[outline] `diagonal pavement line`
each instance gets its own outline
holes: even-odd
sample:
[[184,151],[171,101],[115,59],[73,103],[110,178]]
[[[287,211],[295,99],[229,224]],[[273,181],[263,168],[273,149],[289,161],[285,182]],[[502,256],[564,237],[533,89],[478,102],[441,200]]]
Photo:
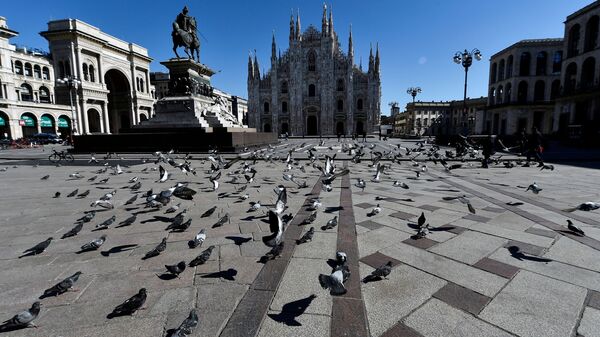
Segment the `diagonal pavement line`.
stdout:
[[263,267],[240,302],[235,309],[219,336],[222,337],[252,337],[257,336],[261,325],[266,315],[287,267],[291,259],[296,246],[296,240],[300,238],[304,227],[300,225],[310,213],[306,208],[311,204],[310,200],[319,196],[321,192],[321,178],[320,176],[310,193],[306,198],[304,203],[301,207],[285,230],[283,237],[285,243],[284,248],[280,258],[267,262]]
[[[600,251],[600,241],[594,239],[586,236],[580,236],[569,233],[565,231],[565,227],[548,220],[537,215],[521,209],[516,206],[511,206],[504,203],[481,192],[477,191],[455,182],[451,181],[445,177],[438,176],[429,172],[429,175],[457,188],[459,188],[482,199],[508,210],[518,215],[528,219],[538,224],[548,228],[560,234],[587,246]],[[499,193],[512,196],[510,192],[506,193],[501,190],[496,190],[485,185],[462,178],[452,177],[455,178],[464,180],[468,182]],[[536,205],[537,206],[555,212],[556,208],[548,208]],[[521,199],[526,202],[529,201]]]
[[[348,174],[342,177],[341,186],[339,220],[337,242],[337,250],[347,253],[347,263],[352,275],[345,284],[347,291],[345,295],[333,298],[332,315],[330,332],[330,336],[353,336],[362,337],[369,336],[366,310],[362,296],[360,283],[359,264],[359,258],[356,227],[353,209],[352,196],[352,192],[350,186],[350,176]],[[344,161],[344,167],[347,168],[348,164]]]

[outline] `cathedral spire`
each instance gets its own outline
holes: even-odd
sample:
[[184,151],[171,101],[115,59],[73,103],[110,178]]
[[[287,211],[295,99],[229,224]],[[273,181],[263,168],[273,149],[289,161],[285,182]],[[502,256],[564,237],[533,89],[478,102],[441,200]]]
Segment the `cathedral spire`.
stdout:
[[372,44],[370,46],[369,62],[368,71],[371,72],[373,70],[374,66],[374,60]]
[[302,35],[301,28],[300,17],[299,8],[297,11],[296,29],[296,40],[300,41],[301,39],[301,33]]
[[335,33],[333,23],[333,10],[332,5],[330,5],[329,14],[329,35],[333,37],[334,37]]
[[350,24],[349,40],[348,47],[348,55],[351,66],[353,64],[354,56],[353,42],[352,29],[352,24]]
[[260,73],[259,64],[257,59],[256,50],[254,50],[254,74],[255,78],[260,79]]
[[248,61],[248,79],[251,80],[254,78],[254,64],[252,58],[251,52],[249,50]]
[[323,4],[322,23],[322,34],[323,36],[327,36],[329,32],[329,29],[327,19],[327,6],[324,2]]
[[378,73],[379,73],[380,65],[380,57],[378,43],[377,43],[374,67],[375,72]]
[[294,21],[293,8],[291,12],[290,23],[290,31],[289,35],[290,45],[295,38],[295,25]]
[[275,34],[273,29],[272,38],[272,51],[271,60],[273,64],[276,61],[277,57],[276,53],[276,49]]

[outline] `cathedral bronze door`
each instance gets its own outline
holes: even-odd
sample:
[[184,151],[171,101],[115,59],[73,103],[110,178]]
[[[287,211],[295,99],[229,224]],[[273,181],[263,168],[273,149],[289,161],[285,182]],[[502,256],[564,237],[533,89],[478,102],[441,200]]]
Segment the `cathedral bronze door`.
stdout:
[[340,121],[338,121],[336,125],[336,134],[345,134],[344,125],[344,123]]
[[313,115],[314,116],[309,116],[307,117],[306,130],[307,135],[317,135],[318,133],[318,126],[317,117]]
[[364,132],[364,128],[363,123],[362,121],[357,121],[356,124],[356,133],[358,134],[362,134]]

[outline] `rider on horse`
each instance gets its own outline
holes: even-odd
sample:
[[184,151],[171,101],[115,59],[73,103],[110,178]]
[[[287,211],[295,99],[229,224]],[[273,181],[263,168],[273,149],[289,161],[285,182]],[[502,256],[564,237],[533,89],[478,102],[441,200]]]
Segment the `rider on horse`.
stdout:
[[[174,45],[173,49],[177,57],[179,58],[176,49],[179,46],[184,46],[186,54],[192,58],[195,50],[199,62],[199,42],[196,31],[197,27],[195,18],[189,15],[187,6],[185,6],[180,14],[178,14],[176,19],[173,23],[173,30],[172,34]],[[192,55],[190,56],[188,49],[192,49]]]

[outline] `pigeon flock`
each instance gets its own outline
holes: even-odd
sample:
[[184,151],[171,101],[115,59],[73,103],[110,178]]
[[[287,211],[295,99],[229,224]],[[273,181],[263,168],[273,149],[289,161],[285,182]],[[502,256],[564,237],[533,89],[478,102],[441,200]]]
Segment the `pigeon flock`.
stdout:
[[[309,212],[306,217],[294,222],[307,227],[300,238],[286,242],[285,233],[295,215],[288,212],[288,200],[304,189],[307,194],[309,177],[318,177],[323,193],[333,192],[336,181],[361,165],[372,173],[372,177],[355,177],[354,186],[362,191],[370,184],[386,185],[399,194],[411,188],[410,180],[418,180],[428,173],[428,165],[441,165],[441,172],[452,173],[480,158],[480,152],[473,146],[460,155],[426,142],[419,142],[412,148],[397,146],[386,151],[377,149],[375,144],[368,145],[346,141],[340,143],[339,153],[347,154],[350,159],[346,167],[338,166],[335,154],[328,153],[323,139],[317,144],[304,143],[296,145],[289,143],[261,148],[236,155],[230,159],[214,150],[198,158],[178,154],[174,151],[153,153],[152,158],[142,159],[143,169],[114,163],[117,154],[106,154],[104,163],[93,154],[87,163],[94,169],[88,172],[81,170],[68,174],[67,180],[86,181],[101,190],[90,189],[80,186],[71,191],[55,191],[54,198],[90,198],[89,208],[81,211],[67,230],[59,234],[59,240],[72,240],[76,242],[82,232],[96,233],[95,239],[78,243],[81,248],[75,254],[95,254],[114,234],[115,227],[143,226],[144,221],[138,221],[138,215],[152,212],[163,215],[153,217],[168,224],[164,230],[169,233],[185,233],[189,249],[198,249],[196,257],[188,261],[176,259],[155,275],[162,280],[180,278],[187,270],[205,264],[210,258],[216,246],[203,244],[211,241],[210,230],[235,223],[239,220],[228,213],[229,202],[248,203],[247,214],[254,219],[261,219],[269,224],[269,233],[262,237],[262,243],[270,250],[258,260],[263,264],[280,257],[285,249],[294,249],[294,245],[310,245],[317,232],[314,227],[319,222],[321,231],[337,231],[339,219],[319,210],[340,205],[325,205],[321,198],[314,198],[303,206]],[[31,307],[6,320],[0,330],[37,327],[34,322],[40,313],[45,298],[59,296],[70,291],[77,291],[76,284],[85,274],[79,271],[55,284],[50,284]],[[339,250],[330,264],[332,268],[330,274],[320,274],[316,282],[331,295],[338,296],[346,293],[345,283],[352,277],[347,254]],[[108,319],[134,314],[143,309],[150,289],[142,288],[129,298],[117,299],[123,302],[106,314]],[[169,336],[189,336],[201,321],[202,313],[193,308],[179,326],[169,331]],[[419,240],[439,229],[427,222],[425,213],[421,213],[416,224],[409,224],[415,231],[412,239]],[[362,283],[385,281],[392,272],[394,265],[388,261],[363,278]],[[191,201],[198,192],[213,200],[213,205],[204,205],[207,209],[195,220],[190,215]],[[169,234],[139,258],[141,264],[169,250]],[[43,241],[24,251],[20,258],[43,254],[57,239],[49,237]],[[470,195],[462,194],[441,197],[447,201],[456,200],[465,205],[465,211],[475,215],[477,211],[470,200]],[[256,166],[259,161],[274,169],[281,169],[281,180],[262,174]],[[589,201],[564,210],[568,212],[597,210],[600,203]],[[547,192],[538,183],[532,182],[527,186],[516,186],[536,195]],[[124,174],[129,178],[127,186],[111,186],[111,177]],[[568,219],[566,231],[577,236],[586,236],[581,228]],[[376,216],[383,211],[381,203],[366,211],[366,217]],[[236,269],[224,267],[222,273],[224,279],[233,279],[237,273]],[[501,162],[499,157],[491,160],[500,166],[511,168],[523,163]],[[116,209],[124,210],[130,214],[126,217],[109,216]],[[523,253],[515,246],[508,248],[513,256],[522,257]],[[541,170],[555,171],[554,165],[540,163]],[[231,236],[236,245],[243,245],[247,240]],[[399,175],[394,167],[403,167],[409,175]],[[213,214],[218,219],[215,223],[206,223]],[[41,180],[56,179],[47,173]],[[520,206],[521,202],[510,202],[510,206]],[[413,203],[411,198],[395,199]],[[154,179],[144,177],[154,174]],[[386,200],[383,196],[375,200]]]

